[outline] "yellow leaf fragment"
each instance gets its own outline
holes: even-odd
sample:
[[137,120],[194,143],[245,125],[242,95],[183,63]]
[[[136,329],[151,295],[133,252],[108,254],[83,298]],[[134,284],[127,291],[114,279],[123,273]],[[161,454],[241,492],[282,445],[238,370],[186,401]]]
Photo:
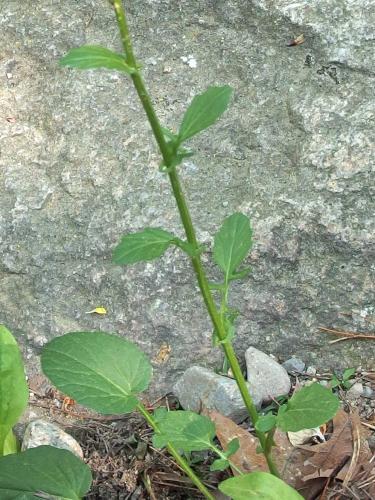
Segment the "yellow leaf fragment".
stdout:
[[105,315],[107,314],[107,310],[103,307],[96,307],[96,308],[90,311],[86,312],[86,314],[92,314]]

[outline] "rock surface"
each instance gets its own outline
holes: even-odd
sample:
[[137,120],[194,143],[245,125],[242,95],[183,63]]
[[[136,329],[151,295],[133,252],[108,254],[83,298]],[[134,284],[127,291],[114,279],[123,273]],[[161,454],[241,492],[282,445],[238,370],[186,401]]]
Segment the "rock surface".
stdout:
[[291,387],[291,383],[287,372],[284,367],[279,364],[269,356],[266,354],[253,347],[249,347],[246,351],[245,355],[247,371],[247,378],[251,391],[259,394],[263,403],[268,402],[277,397],[288,394]]
[[[199,412],[203,409],[216,410],[222,415],[230,418],[236,422],[240,422],[248,417],[248,413],[245,407],[239,390],[235,380],[216,374],[209,370],[199,366],[193,366],[188,368],[174,386],[173,391],[184,409]],[[261,404],[261,397],[249,385],[249,389],[254,401],[254,404],[259,408]]]
[[305,363],[301,360],[297,358],[293,357],[285,361],[282,365],[287,372],[291,374],[297,373],[301,373],[304,371],[305,367]]
[[40,446],[47,445],[68,450],[76,455],[83,460],[83,452],[77,441],[70,435],[61,429],[56,425],[41,419],[31,421],[26,428],[22,444],[22,451]]
[[[319,369],[371,366],[375,344],[345,342],[329,345],[327,335],[317,331],[320,325],[355,331],[372,331],[374,314],[374,192],[373,173],[375,117],[374,103],[374,36],[375,12],[373,0],[324,0],[320,1],[254,0],[182,1],[177,9],[175,0],[138,0],[127,3],[137,52],[162,123],[176,128],[191,97],[211,84],[231,84],[235,91],[230,110],[212,130],[191,141],[196,153],[180,170],[200,240],[210,249],[213,234],[227,215],[240,210],[251,217],[254,228],[254,248],[247,263],[253,268],[249,279],[233,284],[232,301],[241,312],[236,342],[239,352],[251,344],[286,359],[293,353]],[[159,157],[133,90],[124,77],[112,72],[79,72],[60,68],[56,62],[70,48],[85,44],[103,44],[120,51],[120,41],[108,0],[65,0],[63,10],[58,2],[0,2],[0,104],[1,112],[0,145],[0,320],[20,336],[31,369],[44,340],[71,330],[110,330],[134,340],[155,360],[162,345],[169,344],[170,359],[155,365],[154,388],[163,395],[176,377],[195,362],[214,367],[221,354],[211,346],[211,328],[187,260],[175,249],[157,261],[124,268],[111,265],[111,251],[125,231],[135,231],[146,226],[159,226],[182,235],[167,178],[158,171]],[[84,313],[102,305],[109,313],[101,317]],[[305,43],[288,47],[289,40],[304,33]],[[218,277],[218,270],[209,264],[210,275]]]

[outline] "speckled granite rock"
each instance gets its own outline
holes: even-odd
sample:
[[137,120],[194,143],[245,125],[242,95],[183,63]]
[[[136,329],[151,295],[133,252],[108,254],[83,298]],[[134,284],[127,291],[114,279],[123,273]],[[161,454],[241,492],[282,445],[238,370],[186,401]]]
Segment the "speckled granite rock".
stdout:
[[[127,2],[138,55],[162,122],[176,128],[191,97],[210,84],[231,84],[235,91],[231,109],[216,126],[190,144],[198,151],[180,170],[200,240],[210,248],[212,237],[226,215],[241,210],[253,219],[255,245],[248,262],[254,270],[248,280],[233,284],[232,302],[241,311],[236,346],[241,353],[250,344],[286,359],[293,354],[316,367],[333,368],[372,364],[375,344],[343,342],[329,346],[327,335],[318,332],[318,326],[330,326],[355,331],[373,331],[374,312],[374,184],[373,179],[375,115],[374,106],[374,4],[372,0],[331,0],[290,2],[286,0],[210,0],[176,2],[172,0],[138,0]],[[21,2],[0,2],[0,105],[1,111],[0,144],[0,321],[19,334],[31,370],[44,340],[71,330],[99,329],[117,332],[137,342],[152,359],[157,359],[160,347],[167,343],[171,349],[169,360],[155,365],[154,390],[162,395],[188,366],[199,363],[212,366],[218,363],[220,352],[211,346],[211,328],[187,260],[173,249],[160,260],[123,269],[110,264],[111,251],[124,231],[135,231],[149,224],[182,234],[167,180],[158,170],[159,158],[134,92],[124,76],[103,72],[77,72],[59,67],[57,61],[69,48],[83,44],[104,44],[119,50],[121,46],[108,0],[65,0],[63,9],[59,3],[25,0]],[[84,314],[100,304],[109,311],[105,317]],[[302,45],[287,47],[288,40],[303,33],[306,41]],[[218,271],[212,266],[209,273],[214,276]]]
[[27,449],[45,445],[52,446],[58,448],[67,449],[83,460],[83,452],[77,441],[70,435],[61,429],[56,425],[41,419],[37,419],[29,423],[29,424],[26,428],[22,444],[22,452]]
[[[225,416],[230,418],[236,422],[240,422],[247,418],[248,414],[235,380],[217,374],[205,368],[198,366],[192,366],[186,370],[174,386],[173,391],[184,409],[200,412],[204,409],[215,410]],[[260,408],[262,400],[260,395],[257,391],[257,387],[248,385],[255,405]]]

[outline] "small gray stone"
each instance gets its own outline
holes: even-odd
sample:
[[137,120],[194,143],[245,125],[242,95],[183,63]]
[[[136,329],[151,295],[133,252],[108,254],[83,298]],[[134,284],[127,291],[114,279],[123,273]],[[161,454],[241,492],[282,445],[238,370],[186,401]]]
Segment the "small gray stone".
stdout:
[[366,398],[372,398],[374,392],[372,388],[364,385],[363,392],[362,396]]
[[291,384],[287,371],[282,366],[269,356],[261,351],[253,347],[249,347],[246,351],[245,355],[247,370],[247,379],[252,392],[259,394],[263,402],[267,402],[276,397],[287,394],[290,390]]
[[73,453],[81,459],[83,459],[83,452],[80,446],[74,438],[56,425],[42,419],[38,419],[29,423],[26,429],[22,444],[22,451],[44,445],[52,446],[58,448],[65,449]]
[[[184,409],[199,412],[204,408],[213,409],[239,423],[249,416],[244,404],[235,380],[227,377],[216,374],[205,368],[198,366],[192,366],[184,372],[182,376],[175,385],[173,391],[178,398],[181,404]],[[261,402],[261,397],[249,387],[250,392],[253,398],[255,404],[259,409]]]
[[310,366],[308,367],[307,367],[306,371],[306,375],[313,376],[315,376],[317,372],[317,370],[314,366]]
[[293,357],[284,362],[282,365],[287,371],[287,372],[291,374],[296,373],[301,373],[304,371],[305,367],[305,363],[301,360],[293,356]]
[[361,396],[362,396],[364,392],[364,388],[362,383],[358,382],[355,382],[347,392],[346,395],[348,399],[357,399]]

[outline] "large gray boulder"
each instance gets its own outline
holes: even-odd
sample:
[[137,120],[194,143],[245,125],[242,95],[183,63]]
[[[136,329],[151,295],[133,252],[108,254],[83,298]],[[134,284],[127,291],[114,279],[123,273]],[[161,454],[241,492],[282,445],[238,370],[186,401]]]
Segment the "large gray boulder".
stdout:
[[[136,51],[144,65],[144,74],[162,122],[176,128],[191,98],[210,84],[231,84],[235,92],[230,110],[216,126],[191,142],[197,153],[179,169],[200,240],[210,248],[213,235],[225,217],[237,210],[250,216],[254,229],[254,247],[247,263],[253,267],[249,279],[233,284],[232,301],[240,311],[236,346],[240,353],[251,344],[284,360],[294,355],[320,368],[372,365],[375,343],[344,342],[328,345],[329,336],[318,332],[319,325],[355,331],[372,331],[374,318],[374,185],[373,178],[375,114],[373,27],[375,23],[374,1],[325,0],[320,2],[277,0],[160,1],[139,0],[127,2]],[[18,334],[32,369],[42,342],[71,330],[107,330],[136,341],[155,362],[154,387],[159,394],[170,388],[178,375],[193,364],[217,365],[221,352],[211,346],[211,326],[196,287],[188,259],[175,249],[157,261],[124,268],[111,265],[111,252],[122,233],[156,225],[183,235],[166,176],[158,171],[159,156],[133,89],[125,77],[109,72],[80,72],[60,68],[56,62],[69,48],[85,44],[103,44],[120,51],[119,36],[108,1],[76,0],[11,2],[0,0],[1,79],[0,94],[1,123],[0,136],[0,320]],[[97,306],[107,307],[107,316],[84,314]],[[167,343],[171,355],[160,362],[159,349]],[[290,47],[287,42],[304,33],[305,43]],[[205,255],[211,278],[219,275]]]

